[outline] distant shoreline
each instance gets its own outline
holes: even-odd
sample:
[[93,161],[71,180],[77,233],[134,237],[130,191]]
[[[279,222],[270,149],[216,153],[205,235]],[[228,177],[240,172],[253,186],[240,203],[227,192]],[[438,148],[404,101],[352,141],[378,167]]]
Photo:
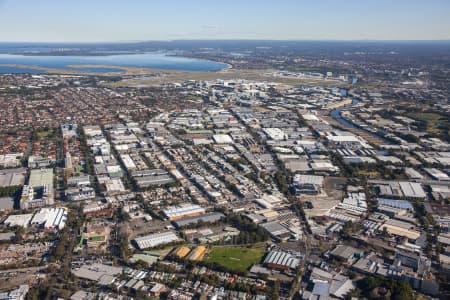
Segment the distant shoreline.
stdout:
[[[14,70],[14,68],[39,70],[43,72],[52,73],[76,73],[80,72],[90,74],[100,73],[103,74],[111,73],[142,74],[154,72],[169,71],[204,72],[215,72],[229,69],[233,66],[229,64],[208,59],[187,57],[179,55],[170,55],[166,52],[127,53],[110,52],[112,53],[102,52],[95,55],[88,54],[75,56],[70,53],[64,53],[67,55],[49,55],[48,53],[30,54],[0,54],[0,66],[11,68],[1,73],[25,73],[20,70]],[[87,70],[72,70],[76,68],[83,68]],[[123,70],[126,72],[121,72],[117,70]]]
[[[6,67],[22,69],[35,70],[41,71],[46,74],[81,75],[102,75],[106,76],[123,75],[139,75],[159,73],[168,72],[181,72],[183,71],[159,69],[130,67],[110,65],[93,65],[89,64],[85,65],[67,65],[65,69],[57,68],[50,68],[38,66],[17,64],[0,64],[0,67]],[[116,69],[123,70],[120,72],[96,72],[77,70],[78,69],[87,69],[89,68]]]
[[[229,64],[223,63],[226,67],[220,70],[208,71],[196,71],[182,70],[164,69],[156,68],[134,67],[111,65],[91,64],[67,65],[64,69],[60,68],[50,68],[32,65],[14,64],[0,64],[0,68],[5,67],[29,70],[36,70],[44,72],[44,74],[80,75],[114,76],[121,75],[140,75],[163,74],[171,74],[208,72],[214,73],[232,69],[233,65]],[[77,70],[78,69],[96,69],[94,68],[117,70],[123,70],[118,72],[114,71],[109,72],[107,71],[101,72]]]
[[116,53],[104,53],[80,52],[76,51],[74,52],[49,52],[29,53],[2,53],[5,54],[15,55],[28,56],[62,56],[60,57],[69,56],[81,56],[79,57],[86,56],[99,56],[122,55],[139,54],[143,54],[143,51],[142,53],[130,52],[122,53],[124,52]]

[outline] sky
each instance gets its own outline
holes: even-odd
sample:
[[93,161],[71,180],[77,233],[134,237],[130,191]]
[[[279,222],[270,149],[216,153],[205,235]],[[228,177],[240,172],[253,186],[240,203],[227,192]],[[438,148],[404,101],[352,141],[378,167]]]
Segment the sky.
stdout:
[[333,40],[450,40],[450,0],[246,0],[0,0],[0,42],[87,42],[195,39]]

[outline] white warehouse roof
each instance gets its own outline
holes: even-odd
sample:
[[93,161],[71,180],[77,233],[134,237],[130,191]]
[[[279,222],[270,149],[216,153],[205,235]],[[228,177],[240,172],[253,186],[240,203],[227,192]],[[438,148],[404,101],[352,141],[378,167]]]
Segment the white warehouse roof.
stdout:
[[179,240],[175,233],[171,231],[167,231],[167,232],[151,234],[143,237],[135,238],[135,241],[140,250],[154,247],[165,244],[168,244]]
[[214,141],[218,144],[232,144],[233,142],[232,138],[229,135],[225,134],[215,134],[217,135],[213,135],[213,137]]
[[163,212],[169,219],[185,215],[193,214],[198,213],[200,214],[205,213],[205,209],[198,205],[194,204],[180,204],[182,205],[167,207],[167,208],[163,210]]
[[322,186],[324,178],[323,176],[310,175],[296,174],[294,177],[293,181],[298,184],[310,184]]
[[36,213],[31,221],[31,225],[39,225],[44,224],[44,229],[52,229],[56,228],[60,230],[64,228],[66,222],[67,216],[67,212],[65,208],[42,208]]
[[268,137],[274,140],[282,140],[286,137],[285,132],[278,128],[264,128],[263,130]]
[[34,214],[24,214],[20,215],[10,215],[3,223],[9,226],[20,226],[26,228],[28,225],[33,215]]

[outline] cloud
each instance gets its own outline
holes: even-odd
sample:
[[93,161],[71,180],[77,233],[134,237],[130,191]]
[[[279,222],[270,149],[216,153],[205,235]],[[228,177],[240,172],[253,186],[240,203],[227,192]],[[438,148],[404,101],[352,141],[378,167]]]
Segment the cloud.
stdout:
[[220,26],[216,25],[202,25],[202,29],[205,30],[216,30],[220,29]]

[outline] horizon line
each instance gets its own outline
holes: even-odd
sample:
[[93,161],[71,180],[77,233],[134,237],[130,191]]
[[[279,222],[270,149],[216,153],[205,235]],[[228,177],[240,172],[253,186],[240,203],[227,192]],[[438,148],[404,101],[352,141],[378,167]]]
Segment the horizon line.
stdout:
[[218,39],[211,38],[195,39],[185,38],[187,39],[160,39],[138,40],[96,41],[1,41],[0,39],[0,43],[7,44],[17,43],[38,44],[71,44],[75,43],[80,44],[101,44],[114,43],[127,44],[151,42],[168,42],[166,43],[181,41],[206,42],[217,41],[244,41],[279,42],[450,42],[450,38],[446,39],[274,39],[240,38]]

